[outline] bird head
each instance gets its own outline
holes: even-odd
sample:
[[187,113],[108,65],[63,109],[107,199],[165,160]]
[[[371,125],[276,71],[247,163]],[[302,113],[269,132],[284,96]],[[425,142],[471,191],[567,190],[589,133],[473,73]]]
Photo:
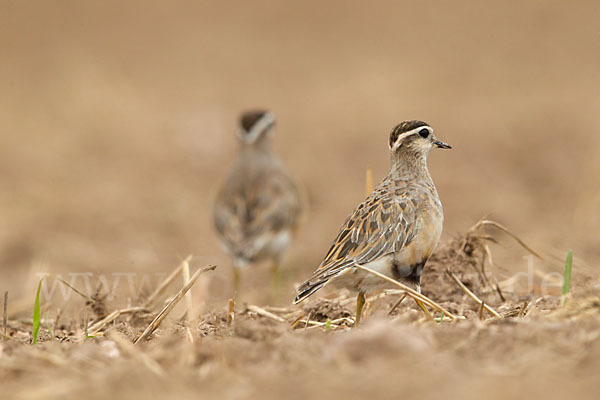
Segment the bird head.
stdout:
[[433,128],[423,121],[413,120],[402,122],[395,127],[390,134],[389,143],[390,150],[394,156],[427,156],[434,147],[445,149],[451,149],[451,146],[437,139],[433,132]]
[[248,144],[253,144],[261,141],[266,138],[274,126],[276,120],[274,114],[265,110],[251,110],[243,113],[239,120],[238,136],[243,143]]

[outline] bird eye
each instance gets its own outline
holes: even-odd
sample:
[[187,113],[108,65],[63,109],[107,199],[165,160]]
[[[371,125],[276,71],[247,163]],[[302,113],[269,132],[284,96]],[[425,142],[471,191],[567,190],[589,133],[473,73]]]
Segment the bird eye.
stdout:
[[429,130],[424,128],[425,129],[423,129],[419,131],[419,135],[423,138],[428,138],[428,137],[430,133],[430,131]]

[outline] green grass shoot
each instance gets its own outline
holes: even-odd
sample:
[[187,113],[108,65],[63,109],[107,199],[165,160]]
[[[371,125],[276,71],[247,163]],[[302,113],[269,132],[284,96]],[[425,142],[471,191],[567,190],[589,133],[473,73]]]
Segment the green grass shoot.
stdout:
[[438,324],[442,324],[442,323],[444,319],[445,314],[443,310],[441,313],[440,319],[438,323]]
[[567,255],[564,268],[563,275],[563,280],[562,293],[563,299],[562,301],[564,306],[565,300],[565,296],[570,292],[571,288],[572,269],[573,257],[573,253],[571,249]]
[[330,318],[328,318],[325,325],[325,332],[326,332],[330,331],[331,327],[331,324],[332,322]]
[[33,338],[33,345],[37,344],[40,326],[41,318],[40,295],[43,278],[39,283],[36,295],[34,306],[32,326],[33,326],[32,334]]

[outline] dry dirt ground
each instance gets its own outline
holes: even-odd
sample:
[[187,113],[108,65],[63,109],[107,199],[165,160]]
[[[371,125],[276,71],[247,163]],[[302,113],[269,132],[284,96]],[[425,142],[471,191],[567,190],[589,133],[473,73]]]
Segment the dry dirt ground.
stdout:
[[[600,5],[597,1],[411,2],[276,1],[232,2],[48,2],[0,0],[0,297],[9,292],[8,320],[0,342],[0,398],[130,398],[219,396],[231,398],[384,397],[597,397],[600,390],[600,289],[599,285],[600,129]],[[362,328],[351,329],[354,303],[349,294],[328,289],[305,305],[292,308],[293,288],[319,264],[343,219],[364,196],[366,168],[379,180],[388,169],[387,136],[390,128],[403,119],[426,119],[454,150],[432,153],[429,166],[444,205],[446,219],[442,243],[424,274],[424,293],[466,320],[430,321],[408,298],[390,313],[398,295],[372,299]],[[232,324],[227,324],[230,268],[210,225],[211,196],[235,156],[235,121],[241,109],[267,106],[279,116],[275,148],[307,190],[311,210],[287,257],[281,296],[269,296],[267,266],[258,266],[244,273],[242,293]],[[191,290],[193,302],[185,319],[185,298],[148,340],[132,344],[182,283],[179,276],[147,310],[121,315],[84,341],[85,330],[115,310],[141,306],[156,287],[190,253],[192,271],[211,263],[218,268],[201,276]],[[31,318],[37,283],[46,272],[40,344],[31,345]],[[575,253],[572,296],[561,306],[559,281],[567,250]],[[538,259],[506,233],[489,226],[475,232],[468,231],[483,215],[503,224],[541,255]],[[445,273],[447,267],[503,317],[497,319],[466,296]],[[93,304],[56,280],[57,275],[94,300]]]

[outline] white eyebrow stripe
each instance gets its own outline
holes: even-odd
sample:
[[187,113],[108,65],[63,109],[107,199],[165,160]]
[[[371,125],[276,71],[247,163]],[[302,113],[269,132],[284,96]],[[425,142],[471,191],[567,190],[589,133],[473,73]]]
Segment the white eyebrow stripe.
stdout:
[[253,142],[257,139],[261,132],[262,132],[270,125],[275,122],[275,115],[270,112],[266,112],[259,120],[258,122],[254,124],[252,128],[248,131],[246,135],[243,135],[244,129],[240,127],[238,131],[238,136],[244,140],[249,142]]
[[429,134],[433,134],[433,128],[429,126],[425,125],[423,125],[418,127],[399,135],[391,149],[396,150],[405,138],[412,135],[417,133],[421,130],[425,128],[426,129],[431,133]]

